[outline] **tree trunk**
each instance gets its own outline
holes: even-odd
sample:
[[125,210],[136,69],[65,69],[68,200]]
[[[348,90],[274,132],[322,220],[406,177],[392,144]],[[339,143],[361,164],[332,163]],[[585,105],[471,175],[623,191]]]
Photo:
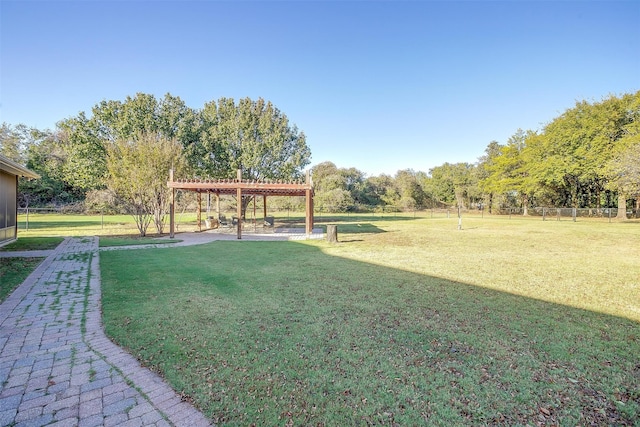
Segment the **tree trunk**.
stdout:
[[618,210],[617,214],[616,219],[622,220],[626,220],[627,219],[626,212],[626,198],[624,194],[620,191],[618,193]]
[[337,225],[327,225],[327,241],[332,243],[336,243],[338,242],[337,231]]
[[460,208],[465,209],[464,194],[465,193],[460,193],[456,191],[455,190],[455,194],[457,206],[462,207]]
[[252,200],[254,200],[255,196],[242,196],[241,209],[242,216],[240,217],[244,220],[246,220],[246,212],[249,205]]
[[523,216],[528,216],[528,208],[529,200],[528,195],[523,195],[522,201],[523,209]]

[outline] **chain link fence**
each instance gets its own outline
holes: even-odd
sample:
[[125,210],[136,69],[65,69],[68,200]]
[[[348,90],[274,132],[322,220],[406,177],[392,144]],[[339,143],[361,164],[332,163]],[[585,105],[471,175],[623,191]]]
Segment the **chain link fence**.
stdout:
[[[558,220],[567,219],[576,220],[579,218],[598,218],[611,220],[617,217],[618,213],[618,208],[565,208],[536,207],[534,208],[529,208],[527,212],[529,216],[536,216],[540,217],[544,220]],[[493,213],[501,215],[524,215],[524,210],[520,208],[504,208],[502,209],[494,209]],[[636,209],[628,209],[626,212],[627,219],[635,219],[640,218],[640,210]]]

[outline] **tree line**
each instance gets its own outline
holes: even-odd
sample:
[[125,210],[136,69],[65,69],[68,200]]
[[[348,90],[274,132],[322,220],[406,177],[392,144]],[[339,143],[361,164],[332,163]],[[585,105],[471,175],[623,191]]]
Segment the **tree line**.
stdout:
[[[117,209],[134,215],[143,235],[151,222],[161,233],[168,202],[166,184],[169,168],[176,170],[177,175],[205,178],[233,178],[240,168],[245,179],[300,179],[311,157],[305,134],[289,123],[288,118],[270,102],[263,100],[221,98],[207,103],[200,109],[189,108],[180,98],[168,94],[159,99],[152,95],[140,93],[123,101],[103,101],[95,105],[89,115],[83,112],[58,122],[54,130],[39,130],[20,125],[2,124],[0,138],[0,153],[30,168],[42,176],[39,180],[21,181],[19,190],[22,206],[41,206],[80,203],[87,209]],[[616,207],[623,216],[628,206],[640,207],[640,96],[639,92],[609,97],[597,102],[580,101],[537,131],[519,129],[505,142],[491,141],[476,163],[445,163],[428,171],[400,170],[394,175],[369,176],[355,168],[339,168],[329,160],[312,167],[316,207],[325,211],[354,211],[364,207],[393,207],[399,209],[418,209],[452,206],[467,208],[520,208],[525,211],[532,206],[563,207]]]
[[477,207],[492,210],[496,208],[521,208],[526,216],[531,206],[582,208],[586,207],[605,208],[617,207],[620,218],[625,218],[627,208],[640,209],[640,91],[635,93],[609,97],[598,102],[579,101],[538,131],[519,129],[504,143],[492,140],[476,163],[447,163],[430,169],[428,173],[405,170],[398,171],[395,176],[382,175],[367,178],[356,169],[339,168],[329,162],[315,166],[313,170],[314,183],[317,189],[316,204],[331,206],[337,210],[357,209],[359,205],[391,205],[403,209],[420,209],[442,206]]

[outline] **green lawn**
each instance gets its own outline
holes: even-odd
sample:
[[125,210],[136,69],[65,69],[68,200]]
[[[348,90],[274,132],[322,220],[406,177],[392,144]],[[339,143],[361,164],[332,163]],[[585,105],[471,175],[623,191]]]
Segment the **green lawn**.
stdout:
[[[41,263],[44,258],[37,257],[21,258],[0,258],[0,302],[4,301],[13,290],[22,283],[35,268]],[[55,249],[64,239],[60,237],[20,237],[19,239],[11,243],[0,248],[1,252],[16,251],[47,250]]]
[[13,291],[17,287],[26,279],[29,275],[45,258],[27,258],[21,257],[19,258],[0,258],[0,302],[4,301]]
[[23,237],[21,232],[20,238],[0,248],[0,251],[8,252],[9,251],[20,251],[43,250],[53,250],[65,239],[61,237]]
[[[127,215],[96,215],[46,214],[30,213],[27,221],[26,215],[22,214],[18,216],[18,228],[19,238],[23,237],[44,236],[80,236],[137,234],[138,232],[132,217]],[[155,230],[150,227],[148,232],[151,233]]]
[[288,242],[221,241],[194,247],[101,252],[104,321],[107,334],[168,380],[175,389],[190,399],[219,425],[489,425],[640,425],[640,290],[638,286],[640,225],[636,222],[612,223],[581,221],[576,223],[504,218],[464,218],[462,231],[457,230],[457,218],[385,218],[362,218],[362,222],[339,223],[339,245],[322,241]]

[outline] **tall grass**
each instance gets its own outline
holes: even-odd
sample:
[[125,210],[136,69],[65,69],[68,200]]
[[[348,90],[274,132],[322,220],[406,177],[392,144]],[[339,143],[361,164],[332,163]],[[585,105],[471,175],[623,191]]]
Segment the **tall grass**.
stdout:
[[550,222],[468,217],[459,232],[456,218],[397,218],[338,223],[340,243],[222,241],[195,247],[101,253],[105,331],[147,365],[163,374],[177,390],[192,399],[212,420],[224,425],[395,425],[637,425],[640,414],[640,327],[637,244],[640,228],[636,223]]

